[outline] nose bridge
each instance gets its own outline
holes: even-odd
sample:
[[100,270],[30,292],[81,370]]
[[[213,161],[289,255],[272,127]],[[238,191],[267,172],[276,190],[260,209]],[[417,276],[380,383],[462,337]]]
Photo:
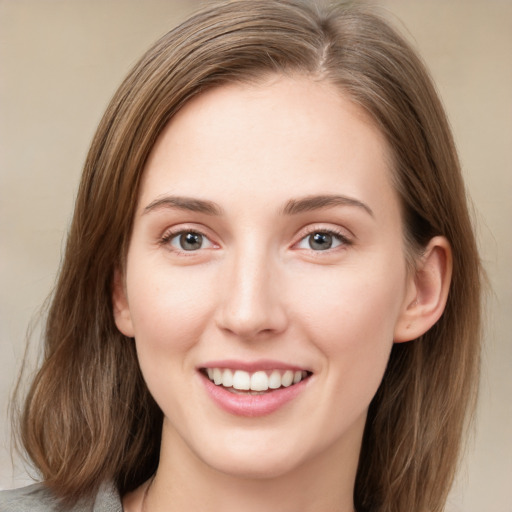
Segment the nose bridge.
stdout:
[[259,244],[254,240],[250,240],[234,251],[225,268],[222,296],[223,300],[220,309],[219,326],[245,338],[251,338],[261,333],[280,332],[286,327],[286,317],[285,312],[281,305],[282,299],[279,288],[279,274],[278,263],[267,248],[263,244]]

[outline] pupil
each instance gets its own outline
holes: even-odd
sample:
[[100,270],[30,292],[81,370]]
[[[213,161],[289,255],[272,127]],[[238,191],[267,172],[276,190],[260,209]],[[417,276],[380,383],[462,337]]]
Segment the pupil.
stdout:
[[325,233],[314,233],[310,238],[309,244],[312,249],[319,250],[326,250],[332,247],[332,235]]
[[191,251],[193,250],[200,249],[202,244],[202,235],[195,233],[185,233],[180,236],[180,244],[183,249],[187,251]]

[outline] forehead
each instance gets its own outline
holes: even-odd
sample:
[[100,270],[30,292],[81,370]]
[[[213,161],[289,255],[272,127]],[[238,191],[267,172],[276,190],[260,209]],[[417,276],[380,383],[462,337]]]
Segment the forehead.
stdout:
[[390,162],[388,146],[383,136],[364,110],[353,103],[331,84],[305,77],[273,77],[257,84],[229,84],[204,92],[189,102],[167,125],[154,147],[147,162],[140,196],[145,200],[150,200],[161,194],[193,195],[207,198],[218,191],[224,190],[227,198],[247,194],[264,196],[266,201],[285,199],[283,193],[305,196],[314,193],[329,193],[338,192],[371,202],[378,208],[389,208],[389,201],[397,201],[391,182]]

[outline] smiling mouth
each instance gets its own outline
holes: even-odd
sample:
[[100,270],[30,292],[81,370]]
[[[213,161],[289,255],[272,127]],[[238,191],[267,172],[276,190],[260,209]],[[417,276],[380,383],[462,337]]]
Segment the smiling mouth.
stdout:
[[207,378],[217,386],[222,387],[231,392],[237,394],[261,394],[292,386],[308,378],[312,373],[304,370],[276,370],[249,372],[242,370],[236,370],[225,368],[203,368],[201,371]]

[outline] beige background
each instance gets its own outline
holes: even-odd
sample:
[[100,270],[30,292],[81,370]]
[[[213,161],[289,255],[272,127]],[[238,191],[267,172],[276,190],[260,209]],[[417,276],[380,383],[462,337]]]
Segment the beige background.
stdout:
[[[116,86],[144,49],[197,5],[195,1],[153,0],[0,0],[0,399],[0,488],[16,487],[29,481],[20,463],[11,464],[6,414],[8,399],[23,352],[26,327],[49,292],[56,275],[82,163],[96,124]],[[437,83],[455,133],[469,190],[474,202],[482,255],[494,291],[489,298],[481,398],[476,431],[449,503],[448,512],[512,512],[512,241],[512,154],[512,0],[374,0],[376,4],[385,8],[422,53]]]

